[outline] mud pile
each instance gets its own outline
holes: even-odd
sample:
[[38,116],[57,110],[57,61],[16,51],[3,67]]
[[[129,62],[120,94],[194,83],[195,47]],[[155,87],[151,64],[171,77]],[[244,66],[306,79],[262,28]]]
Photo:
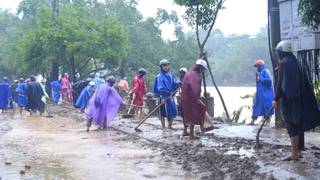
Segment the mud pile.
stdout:
[[[181,136],[182,128],[177,130],[181,132],[169,132],[159,133],[158,137],[155,132],[162,131],[160,124],[150,122],[145,125],[149,127],[144,129],[144,133],[138,133],[131,130],[135,127],[143,117],[138,117],[131,119],[122,119],[120,115],[117,121],[113,122],[112,128],[119,130],[128,134],[127,136],[121,136],[121,138],[114,137],[113,141],[125,141],[138,144],[144,149],[148,148],[158,152],[167,160],[164,161],[174,163],[185,171],[194,174],[198,174],[199,179],[230,179],[235,180],[240,179],[270,180],[275,179],[295,179],[299,177],[314,178],[319,178],[316,172],[320,167],[320,154],[318,146],[313,146],[306,149],[302,159],[296,162],[284,162],[280,160],[291,152],[290,147],[286,145],[272,144],[261,142],[263,149],[255,150],[255,141],[251,139],[241,138],[233,138],[214,136],[214,129],[212,135],[198,134],[202,139],[193,141]],[[85,124],[86,119],[84,114],[78,114],[71,105],[66,107],[57,106],[50,104],[48,109],[52,115],[59,116],[67,118],[76,123],[81,123]],[[308,176],[304,173],[298,172],[302,169],[308,169]],[[150,174],[145,178],[154,179],[155,175]],[[216,126],[219,126],[219,123],[215,122]],[[153,133],[153,138],[150,137]]]

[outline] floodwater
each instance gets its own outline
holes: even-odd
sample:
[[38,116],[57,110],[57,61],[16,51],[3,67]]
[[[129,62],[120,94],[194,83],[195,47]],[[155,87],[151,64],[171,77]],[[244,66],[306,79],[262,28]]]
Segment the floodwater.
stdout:
[[[239,98],[242,97],[246,95],[252,95],[256,92],[256,87],[227,87],[221,86],[223,87],[218,87],[219,91],[221,94],[226,107],[229,114],[231,116],[233,111],[238,110],[240,107],[245,105],[252,106],[253,102],[252,98],[243,99]],[[209,92],[214,99],[214,105],[215,103],[214,110],[214,116],[216,117],[221,116],[226,113],[225,112],[219,95],[215,87],[214,86],[211,86],[207,87],[207,92]],[[244,112],[240,119],[242,118],[246,118],[251,117],[250,112],[246,111],[244,111]]]
[[[89,133],[85,132],[85,124],[76,124],[66,119],[58,117],[51,118],[41,117],[35,117],[31,118],[26,115],[21,118],[16,114],[13,116],[6,114],[1,114],[0,145],[1,152],[0,157],[0,179],[4,180],[25,179],[98,179],[154,179],[193,179],[194,175],[189,174],[181,170],[181,166],[177,166],[174,162],[167,159],[156,152],[149,149],[141,147],[137,142],[133,143],[125,139],[123,134],[109,128],[103,131],[93,131]],[[25,165],[30,165],[31,169],[25,169]],[[21,169],[25,171],[25,174],[20,174]],[[6,162],[11,162],[11,165],[6,165]]]

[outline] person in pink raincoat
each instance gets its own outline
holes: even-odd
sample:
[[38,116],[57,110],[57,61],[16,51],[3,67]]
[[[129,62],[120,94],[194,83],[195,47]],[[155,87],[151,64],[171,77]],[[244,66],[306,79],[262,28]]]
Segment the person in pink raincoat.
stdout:
[[[132,82],[132,94],[133,104],[141,106],[143,106],[143,101],[144,95],[147,90],[147,89],[143,76],[144,76],[148,73],[147,72],[144,68],[140,68],[137,73]],[[136,115],[142,114],[142,107],[137,107],[135,112],[135,116]]]
[[[194,135],[194,129],[195,125],[199,125],[202,133],[213,129],[214,128],[212,123],[206,112],[206,108],[200,98],[201,90],[201,76],[207,68],[207,64],[204,60],[200,59],[196,61],[196,65],[188,71],[184,77],[184,80],[182,84],[181,97],[181,105],[180,109],[181,113],[181,117],[183,118],[184,129],[182,135],[183,136],[189,136],[189,140],[200,139]],[[187,127],[190,127],[190,133],[187,132]]]
[[62,105],[65,105],[66,103],[67,102],[71,102],[69,103],[73,102],[72,93],[72,87],[69,81],[69,77],[68,73],[64,73],[64,75],[60,78],[61,84],[61,89],[62,101]]

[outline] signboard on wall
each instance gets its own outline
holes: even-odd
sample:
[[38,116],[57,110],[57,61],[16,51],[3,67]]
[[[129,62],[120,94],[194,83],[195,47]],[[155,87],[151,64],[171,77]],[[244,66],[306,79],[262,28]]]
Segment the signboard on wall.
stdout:
[[291,41],[294,51],[311,50],[316,49],[320,49],[320,35],[319,33],[315,33],[312,31],[306,26],[301,25],[301,18],[298,14],[298,10],[297,12],[299,0],[288,0],[286,1],[277,1],[279,2],[280,14],[280,22],[281,40],[287,40]]

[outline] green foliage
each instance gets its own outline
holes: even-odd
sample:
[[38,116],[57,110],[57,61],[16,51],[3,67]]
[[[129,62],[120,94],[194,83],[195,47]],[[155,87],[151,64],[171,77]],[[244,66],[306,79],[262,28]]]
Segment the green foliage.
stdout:
[[[52,10],[46,0],[23,0],[19,7],[21,19],[10,13],[0,17],[0,46],[0,73],[9,77],[16,75],[25,77],[34,74],[48,72],[49,62],[59,62],[61,73],[68,71],[73,80],[89,76],[98,71],[104,76],[112,75],[116,76],[126,75],[130,84],[139,68],[144,68],[149,72],[145,77],[148,89],[152,90],[155,76],[159,73],[158,63],[162,59],[168,59],[170,63],[170,71],[178,78],[178,70],[183,67],[190,69],[199,57],[197,33],[192,32],[185,35],[175,12],[168,12],[159,8],[155,18],[144,19],[140,12],[136,8],[136,1],[111,0],[101,4],[96,0],[71,2],[67,0],[60,0],[60,12],[58,17]],[[207,37],[205,49],[208,53],[210,65],[214,67],[213,74],[218,85],[255,85],[254,78],[255,70],[252,65],[256,59],[264,59],[268,69],[271,70],[267,47],[267,35],[265,31],[254,37],[247,35],[225,37],[219,29],[215,29],[208,34],[202,29],[198,29],[199,39],[203,40]],[[166,23],[172,23],[175,27],[176,40],[162,40],[160,27]],[[224,84],[225,79],[229,80],[230,84]],[[208,3],[217,1],[205,1]]]
[[[219,46],[223,47],[220,54],[215,55],[211,60],[215,63],[213,69],[213,73],[215,76],[216,83],[219,85],[234,86],[241,86],[248,85],[255,86],[255,75],[256,71],[253,65],[256,60],[261,59],[265,61],[266,67],[272,75],[273,70],[268,48],[267,33],[262,29],[260,33],[253,37],[248,35],[234,36],[225,37],[223,41],[220,40]],[[214,50],[218,45],[209,45]],[[215,38],[213,35],[213,41]]]
[[[18,57],[14,63],[15,67],[17,67],[17,73],[20,74],[25,74],[25,77],[30,75],[32,74],[36,74],[36,75],[40,73],[43,74],[43,73],[48,71],[48,67],[45,61],[45,57],[44,50],[42,46],[42,43],[39,36],[38,35],[37,29],[31,28],[28,31],[17,44],[17,57]],[[26,74],[26,72],[28,73],[30,74]]]
[[[204,53],[204,48],[207,41],[215,23],[219,10],[223,9],[223,4],[226,0],[174,0],[175,3],[181,6],[185,6],[187,8],[183,17],[186,21],[190,27],[196,29],[197,43],[198,43],[199,51],[199,57],[202,57]],[[199,30],[200,28],[207,32],[202,42],[200,39],[199,34]]]
[[[252,111],[252,107],[251,104],[246,104],[248,105],[244,105],[240,107],[239,108],[238,110],[234,110],[232,114],[233,114],[232,118],[232,122],[235,123],[239,123],[240,118],[241,114],[245,108],[246,109],[247,109]],[[253,98],[257,95],[255,94],[246,94],[246,95],[239,98],[244,99],[255,99]],[[242,123],[244,122],[246,118],[241,122]]]
[[207,31],[214,23],[217,16],[218,12],[222,7],[222,5],[224,1],[218,0],[174,0],[178,5],[187,7],[184,18],[187,22],[190,27],[197,28],[197,25],[198,26]]
[[299,0],[298,9],[298,14],[302,17],[301,22],[302,24],[310,27],[314,30],[320,30],[319,28],[320,24],[320,1],[318,0]]
[[[93,72],[92,69],[100,70],[104,70],[106,66],[110,69],[115,68],[119,65],[122,59],[127,53],[126,43],[128,31],[121,25],[117,21],[114,17],[105,15],[101,18],[101,22],[96,21],[91,15],[94,10],[87,6],[82,6],[80,2],[79,4],[62,4],[60,7],[60,12],[58,17],[55,17],[50,7],[44,5],[39,8],[37,12],[37,29],[28,29],[27,37],[22,39],[20,47],[20,58],[29,63],[31,58],[34,61],[38,61],[38,64],[53,62],[58,62],[60,65],[63,72],[70,72],[72,79],[72,81],[76,81],[76,75],[80,73],[80,77],[88,73]],[[33,43],[28,41],[29,38],[38,40]],[[38,53],[30,53],[30,50],[37,50]],[[35,71],[38,69],[34,67]]]
[[14,64],[14,61],[16,57],[16,44],[20,37],[21,39],[21,34],[23,33],[23,29],[21,27],[21,21],[18,17],[11,13],[7,10],[2,11],[2,9],[0,9],[0,47],[1,45],[0,52],[0,75],[1,77],[6,76],[10,78],[11,77],[15,79],[21,75],[22,74],[17,74],[16,70],[13,68]]

